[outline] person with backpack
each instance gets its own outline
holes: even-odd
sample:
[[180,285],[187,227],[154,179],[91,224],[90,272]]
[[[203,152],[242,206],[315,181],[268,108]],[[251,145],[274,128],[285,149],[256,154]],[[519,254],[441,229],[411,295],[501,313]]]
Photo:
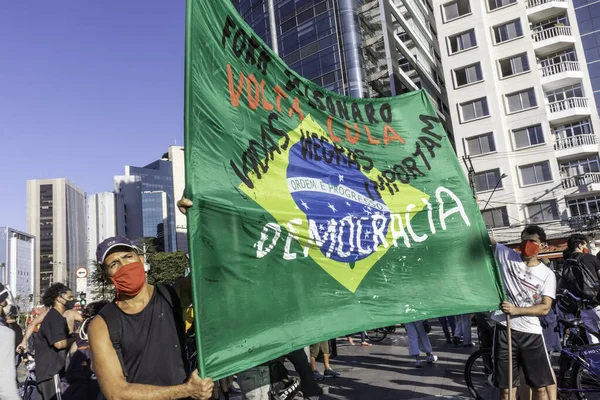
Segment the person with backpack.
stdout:
[[209,378],[201,379],[196,369],[188,375],[186,368],[184,323],[186,307],[192,302],[190,275],[171,286],[147,284],[143,257],[140,250],[126,237],[118,236],[107,239],[98,245],[96,254],[103,273],[114,283],[116,290],[116,299],[101,310],[98,318],[94,318],[89,327],[89,337],[94,369],[103,395],[109,399],[119,398],[153,400],[189,398],[207,400],[213,395],[213,381]]
[[[560,290],[566,290],[574,296],[585,301],[583,308],[579,310],[581,318],[587,331],[596,333],[600,333],[600,302],[598,296],[600,289],[600,260],[589,253],[587,238],[581,234],[574,234],[569,237],[567,242],[568,248],[568,258],[565,259],[562,276],[559,283]],[[588,333],[587,335],[589,343],[597,344],[599,341],[597,337]]]

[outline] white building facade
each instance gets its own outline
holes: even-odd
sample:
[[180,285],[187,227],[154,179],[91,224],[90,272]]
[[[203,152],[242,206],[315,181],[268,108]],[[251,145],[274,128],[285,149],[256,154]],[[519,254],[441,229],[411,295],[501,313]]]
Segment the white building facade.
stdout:
[[20,310],[23,311],[30,309],[32,305],[28,297],[35,292],[35,237],[26,233],[7,227],[0,227],[0,282],[9,286]]
[[526,224],[537,224],[543,227],[551,238],[565,238],[574,231],[587,231],[592,229],[591,219],[600,212],[600,168],[597,137],[600,127],[574,11],[571,1],[557,0],[461,0],[445,1],[435,0],[434,7],[457,153],[477,193],[486,225],[496,240],[508,242],[518,240],[520,232]]

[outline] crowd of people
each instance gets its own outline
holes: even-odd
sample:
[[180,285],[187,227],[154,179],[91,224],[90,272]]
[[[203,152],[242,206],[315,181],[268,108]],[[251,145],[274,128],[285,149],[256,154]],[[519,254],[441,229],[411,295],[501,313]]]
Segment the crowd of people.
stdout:
[[[231,377],[214,382],[209,378],[201,378],[195,368],[191,282],[189,276],[169,285],[152,285],[147,282],[143,254],[127,237],[118,236],[104,240],[97,248],[97,263],[116,289],[116,298],[111,302],[93,302],[77,312],[73,309],[76,303],[71,289],[61,283],[53,283],[42,295],[44,310],[31,321],[24,333],[16,321],[18,310],[7,303],[8,290],[0,284],[0,375],[0,399],[17,399],[15,367],[3,361],[15,358],[15,352],[29,351],[35,354],[38,399],[178,399],[182,398],[207,399],[228,398],[233,386]],[[546,246],[546,234],[539,226],[528,226],[522,231],[520,252],[491,241],[500,268],[508,300],[490,317],[495,323],[487,342],[493,342],[494,384],[502,390],[502,399],[509,399],[507,316],[511,316],[513,353],[513,388],[518,387],[520,369],[535,399],[556,399],[556,384],[548,356],[560,342],[555,339],[556,314],[567,317],[580,314],[590,335],[589,343],[599,343],[596,334],[600,333],[600,304],[596,299],[600,285],[600,261],[589,253],[587,238],[582,235],[571,235],[562,268],[549,268],[538,255]],[[237,382],[245,400],[269,400],[276,389],[288,394],[300,390],[306,399],[318,399],[322,392],[317,381],[341,375],[329,365],[331,346],[325,341],[311,345],[307,353],[302,349],[283,356],[293,363],[300,378],[296,389],[282,364],[283,359],[274,360],[238,373]],[[437,361],[429,339],[429,321],[418,321],[405,324],[410,355],[418,368]],[[468,314],[439,318],[448,345],[473,347],[471,331],[472,316]],[[558,290],[565,290],[577,305],[586,304],[578,309],[556,306],[558,276]],[[183,198],[178,204],[184,213],[192,203]],[[361,345],[370,346],[362,331]],[[318,367],[319,359],[323,364],[322,374]]]

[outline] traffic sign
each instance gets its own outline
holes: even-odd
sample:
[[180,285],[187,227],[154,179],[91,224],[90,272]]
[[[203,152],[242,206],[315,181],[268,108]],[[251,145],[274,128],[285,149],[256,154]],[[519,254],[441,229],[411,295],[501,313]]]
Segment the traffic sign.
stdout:
[[85,278],[88,276],[88,272],[87,268],[83,267],[78,267],[75,273],[77,278]]

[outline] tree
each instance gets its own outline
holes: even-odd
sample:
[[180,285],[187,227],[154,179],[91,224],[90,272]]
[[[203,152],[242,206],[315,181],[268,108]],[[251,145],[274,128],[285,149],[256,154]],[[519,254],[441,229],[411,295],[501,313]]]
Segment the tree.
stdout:
[[147,256],[147,261],[150,265],[150,269],[148,272],[148,283],[153,284],[171,284],[185,276],[185,272],[188,267],[189,262],[184,252],[180,251],[168,253],[162,252],[152,254]]
[[91,287],[91,291],[92,295],[95,300],[112,300],[115,296],[115,289],[113,285],[110,281],[100,265],[94,260],[94,270],[89,279],[91,280],[89,287]]

